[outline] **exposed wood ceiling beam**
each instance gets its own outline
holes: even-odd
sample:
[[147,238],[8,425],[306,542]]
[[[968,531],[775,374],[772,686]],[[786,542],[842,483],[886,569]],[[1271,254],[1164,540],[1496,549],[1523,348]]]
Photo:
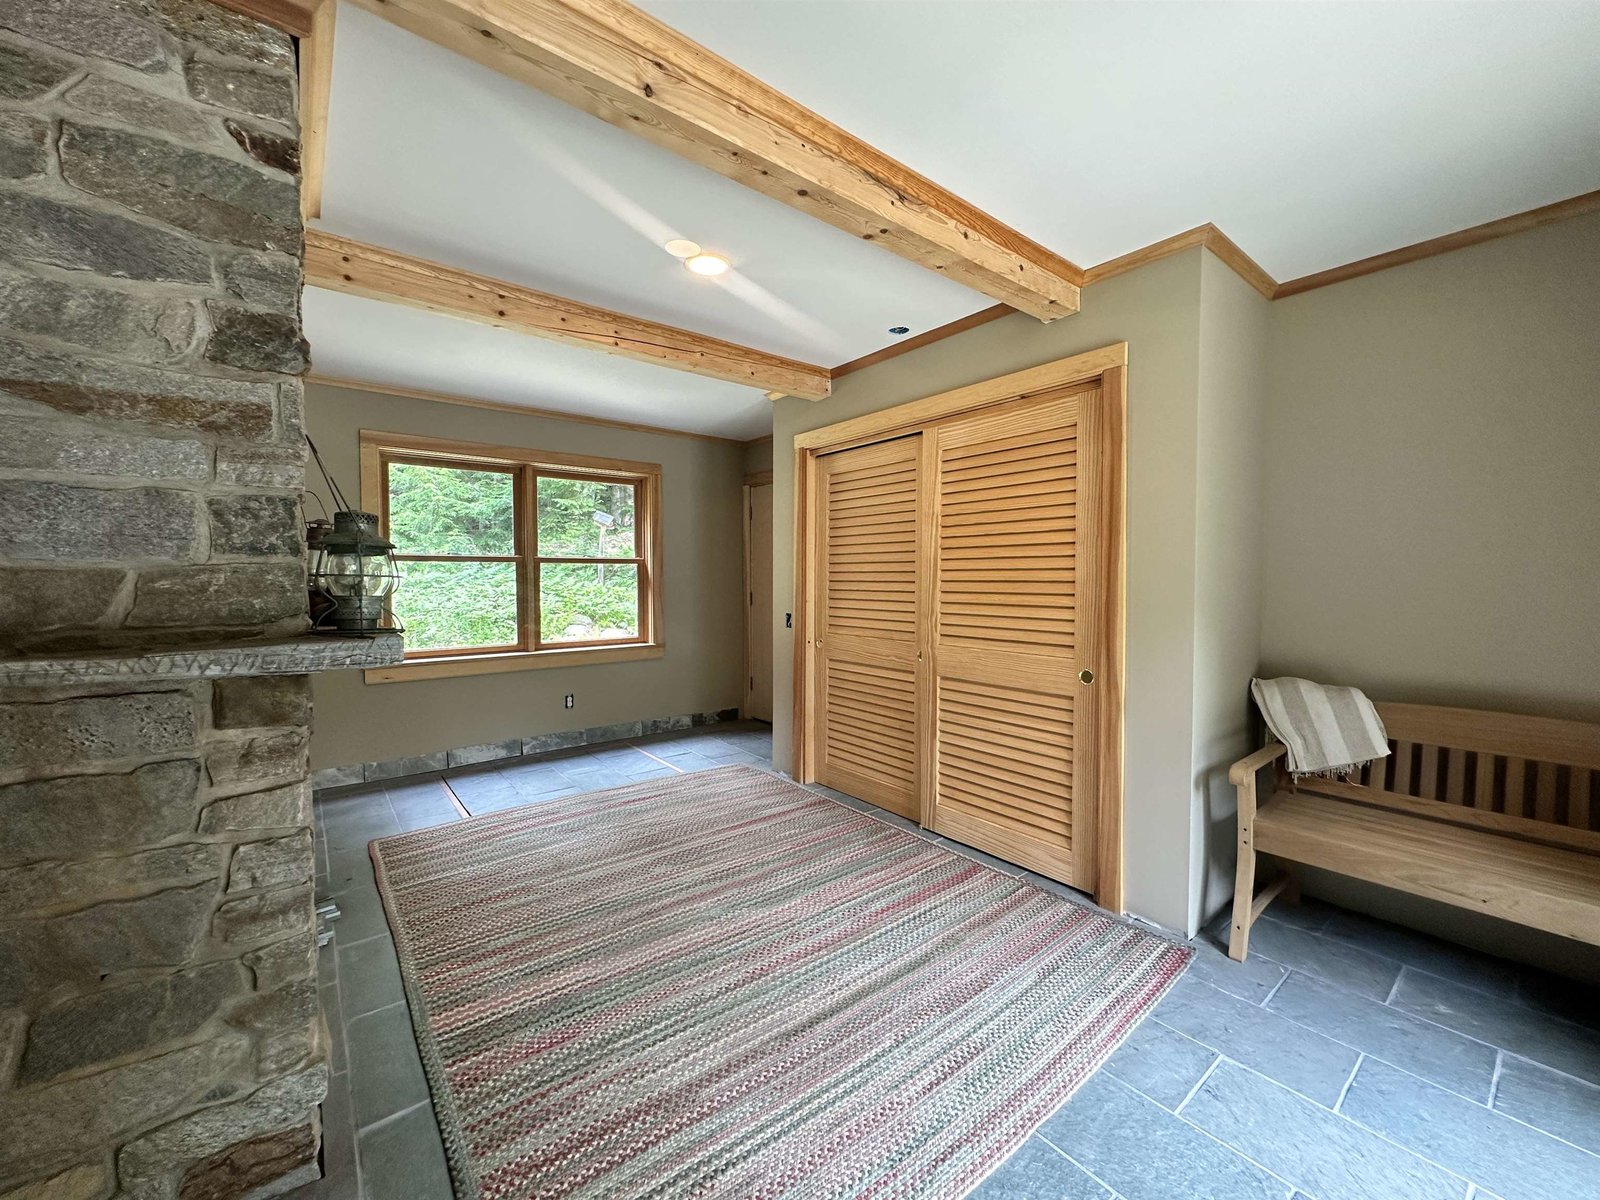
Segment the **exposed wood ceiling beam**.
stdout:
[[364,7],[415,33],[652,141],[734,180],[1045,321],[1076,312],[1082,270],[622,0],[355,0]]
[[828,397],[831,386],[827,369],[431,262],[309,228],[306,232],[305,272],[307,285],[411,306],[718,379],[813,400]]
[[220,6],[264,22],[296,37],[303,37],[311,32],[314,16],[319,0],[214,0]]
[[313,15],[311,31],[299,40],[299,79],[301,140],[301,203],[303,219],[320,218],[326,150],[328,112],[331,89],[337,0],[320,0]]

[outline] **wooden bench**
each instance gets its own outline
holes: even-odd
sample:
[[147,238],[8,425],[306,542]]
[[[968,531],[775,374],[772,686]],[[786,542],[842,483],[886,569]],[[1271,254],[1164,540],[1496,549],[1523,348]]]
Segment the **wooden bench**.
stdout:
[[[1329,870],[1600,946],[1600,725],[1463,709],[1378,703],[1392,753],[1362,771],[1358,784],[1321,780],[1290,781],[1280,761],[1286,749],[1276,742],[1232,765],[1230,779],[1238,789],[1238,865],[1229,954],[1243,962],[1252,924],[1271,901],[1294,883],[1287,874],[1255,894],[1257,854]],[[1274,763],[1277,785],[1269,800],[1257,804],[1257,771]]]

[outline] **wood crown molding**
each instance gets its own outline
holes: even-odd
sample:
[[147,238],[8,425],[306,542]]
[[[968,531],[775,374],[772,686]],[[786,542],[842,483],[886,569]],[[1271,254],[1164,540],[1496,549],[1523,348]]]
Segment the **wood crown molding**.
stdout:
[[1600,211],[1600,189],[1363,259],[1282,283],[1276,286],[1273,299],[1282,299],[1312,290],[1554,223]]
[[547,419],[599,426],[646,434],[688,438],[742,448],[750,444],[746,440],[536,407],[470,397],[458,394],[311,373],[304,377],[306,383],[397,398],[415,399]]
[[1278,286],[1271,276],[1213,224],[1207,223],[1123,255],[1091,268],[1085,272],[1085,286],[1102,282],[1160,259],[1198,247],[1211,251],[1266,299],[1273,299]]
[[1082,270],[623,0],[355,0],[363,7],[424,38],[553,96],[834,226],[1045,321],[1077,311]]
[[[1085,288],[1160,260],[1198,247],[1211,251],[1267,300],[1277,300],[1560,221],[1600,211],[1600,191],[1595,191],[1283,283],[1278,283],[1216,226],[1206,223],[1083,271]],[[987,323],[1016,311],[1003,304],[982,310],[832,368],[831,377],[837,379]]]
[[825,398],[832,388],[828,370],[688,331],[622,314],[312,229],[306,231],[305,275],[307,284],[349,294],[398,303],[713,378],[815,400]]

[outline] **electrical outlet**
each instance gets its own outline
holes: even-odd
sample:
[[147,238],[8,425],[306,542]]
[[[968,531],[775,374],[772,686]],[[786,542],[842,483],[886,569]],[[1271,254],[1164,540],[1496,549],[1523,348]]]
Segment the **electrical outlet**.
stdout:
[[566,694],[564,698],[564,708],[569,709],[573,709],[575,705],[575,694]]

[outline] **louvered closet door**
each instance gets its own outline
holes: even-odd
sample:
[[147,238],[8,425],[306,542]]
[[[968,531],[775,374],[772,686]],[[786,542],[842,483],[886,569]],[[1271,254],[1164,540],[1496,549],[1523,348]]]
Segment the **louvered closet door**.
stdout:
[[919,588],[918,522],[920,437],[915,436],[826,455],[820,460],[819,565],[816,604],[819,665],[817,782],[914,819],[919,810],[919,778],[917,769]]
[[937,832],[1088,891],[1094,887],[1092,716],[1079,671],[1088,666],[1086,619],[1095,581],[1086,578],[1085,531],[1080,523],[1079,479],[1089,437],[1080,438],[1080,409],[1098,396],[1094,391],[1022,404],[942,426],[933,435],[936,570],[933,589],[934,626],[932,823]]

